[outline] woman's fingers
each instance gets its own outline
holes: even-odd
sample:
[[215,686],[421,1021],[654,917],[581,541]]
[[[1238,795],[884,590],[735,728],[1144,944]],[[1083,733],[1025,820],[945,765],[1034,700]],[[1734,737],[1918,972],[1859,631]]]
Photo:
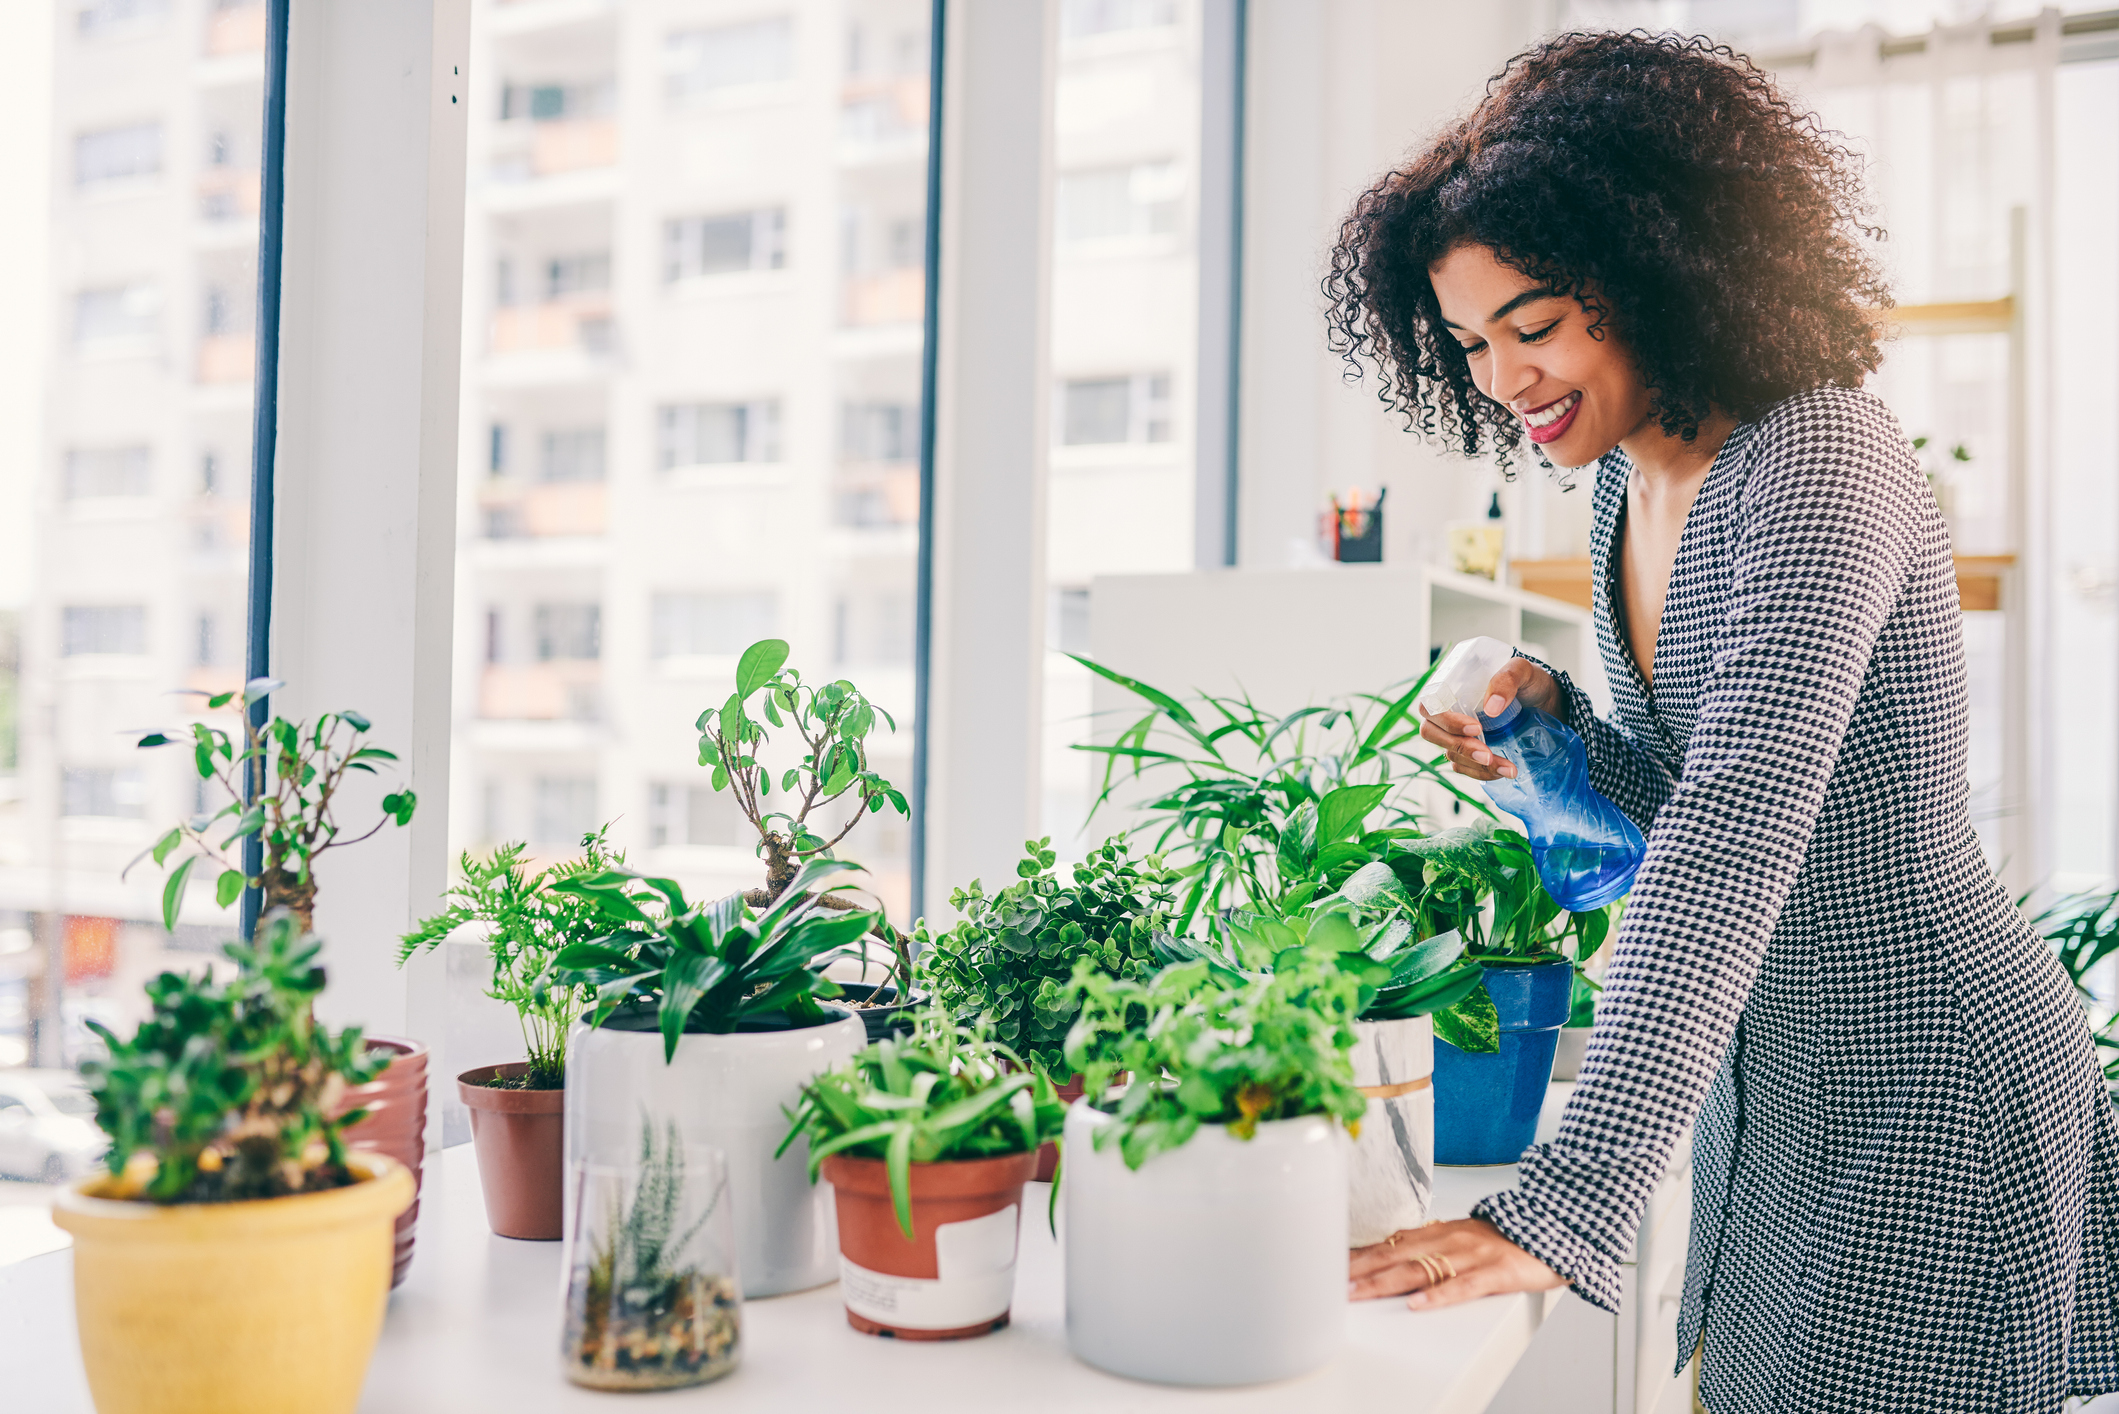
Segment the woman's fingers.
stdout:
[[1516,774],[1514,766],[1488,749],[1477,719],[1463,714],[1448,712],[1429,715],[1423,708],[1421,738],[1445,751],[1456,772],[1481,780],[1491,780]]
[[1351,1252],[1349,1296],[1353,1301],[1406,1294],[1411,1309],[1435,1309],[1498,1293],[1551,1289],[1565,1283],[1557,1274],[1481,1220],[1466,1220],[1401,1231],[1387,1242]]

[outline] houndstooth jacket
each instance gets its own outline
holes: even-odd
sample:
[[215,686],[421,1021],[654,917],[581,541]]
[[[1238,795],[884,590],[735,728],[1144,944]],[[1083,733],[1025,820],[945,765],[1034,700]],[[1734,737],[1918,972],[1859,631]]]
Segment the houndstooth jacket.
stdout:
[[1477,1212],[1561,1273],[1594,1305],[1617,1310],[1624,1262],[1652,1190],[1695,1116],[1693,1228],[1677,1337],[1681,1361],[1704,1336],[1701,1398],[1717,1414],[1897,1411],[2054,1414],[2067,1394],[2119,1391],[2119,1126],[2097,1070],[2082,1011],[2050,948],[2027,924],[1988,869],[1968,816],[1966,670],[1949,536],[1898,423],[1869,393],[1826,387],[1788,399],[1727,439],[1685,525],[1659,629],[1652,692],[1626,652],[1613,582],[1630,463],[1618,452],[1601,463],[1594,494],[1594,604],[1617,722],[1599,721],[1583,692],[1557,673],[1600,789],[1648,831],[1648,852],[1622,920],[1583,1071],[1556,1138],[1525,1153],[1517,1189],[1486,1199]]

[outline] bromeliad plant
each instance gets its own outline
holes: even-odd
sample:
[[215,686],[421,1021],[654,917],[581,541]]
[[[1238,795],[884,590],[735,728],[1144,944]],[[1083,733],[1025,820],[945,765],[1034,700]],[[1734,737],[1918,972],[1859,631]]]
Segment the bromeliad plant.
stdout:
[[1177,876],[1154,856],[1135,860],[1122,836],[1107,840],[1072,869],[1072,883],[1061,883],[1049,838],[1025,843],[1026,856],[1017,866],[1017,880],[988,898],[979,881],[952,893],[950,903],[963,916],[952,929],[931,937],[924,919],[913,930],[920,952],[918,972],[937,1002],[960,1019],[983,1022],[1024,1060],[1049,1077],[1066,1077],[1064,1045],[1079,1009],[1067,990],[1077,961],[1085,959],[1106,976],[1143,979],[1155,971],[1154,938],[1168,926]]
[[[306,933],[313,927],[316,889],[314,866],[323,853],[368,839],[393,820],[400,828],[411,822],[417,797],[407,788],[383,796],[380,819],[361,835],[341,839],[334,799],[353,773],[374,774],[379,764],[397,761],[395,753],[362,743],[371,721],[354,710],[326,713],[307,723],[275,717],[261,726],[251,719],[248,706],[283,685],[276,681],[257,678],[240,691],[209,696],[208,710],[234,710],[241,716],[240,738],[200,721],[186,733],[150,732],[137,743],[143,749],[189,743],[199,780],[216,784],[229,801],[216,811],[202,812],[168,830],[147,853],[163,868],[178,851],[190,847],[167,877],[162,900],[164,926],[174,930],[188,878],[200,860],[219,866],[215,899],[225,909],[249,886],[262,890],[262,910],[287,909]],[[260,874],[248,877],[226,851],[253,836],[263,845]],[[263,781],[256,800],[248,799],[244,779],[253,762]]]
[[101,1195],[170,1204],[246,1200],[325,1190],[353,1183],[339,1132],[364,1116],[364,1110],[331,1117],[347,1087],[371,1080],[389,1058],[368,1053],[357,1027],[333,1032],[315,1022],[311,1005],[324,986],[319,943],[283,912],[267,916],[252,942],[230,942],[223,950],[236,969],[226,982],[165,971],[146,985],[151,1012],[130,1038],[121,1039],[96,1020],[87,1023],[108,1048],[108,1058],[83,1065],[99,1123],[112,1140],[106,1162],[115,1180]]
[[[447,891],[448,906],[402,937],[398,961],[401,967],[418,951],[437,947],[462,926],[475,923],[486,926],[492,969],[490,996],[516,1011],[526,1046],[528,1069],[518,1088],[540,1090],[564,1088],[567,1030],[591,996],[585,986],[555,981],[554,961],[570,943],[595,941],[610,932],[603,909],[591,899],[556,887],[564,881],[622,868],[625,856],[608,848],[605,828],[583,837],[584,856],[531,872],[525,861],[526,843],[505,843],[483,862],[466,852],[460,859],[462,878]],[[645,912],[653,909],[653,900],[636,889],[631,894]]]
[[978,1026],[958,1024],[943,1007],[930,1005],[917,1013],[910,1036],[884,1039],[806,1085],[779,1151],[783,1155],[798,1137],[809,1136],[809,1174],[814,1182],[824,1159],[838,1153],[884,1161],[899,1225],[908,1240],[914,1239],[910,1193],[911,1165],[974,1160],[1030,1152],[1061,1135],[1067,1113],[1047,1077],[1025,1065],[1025,1058]]
[[1356,1043],[1352,1027],[1360,1005],[1360,984],[1350,974],[1301,953],[1268,975],[1231,977],[1203,959],[1175,964],[1144,981],[1106,978],[1085,961],[1078,964],[1072,986],[1082,1009],[1065,1047],[1068,1064],[1087,1078],[1086,1094],[1102,1097],[1116,1078],[1129,1071],[1133,1079],[1118,1102],[1094,1101],[1118,1120],[1097,1133],[1098,1148],[1116,1140],[1127,1166],[1136,1169],[1154,1154],[1182,1147],[1203,1124],[1223,1124],[1234,1137],[1248,1140],[1262,1122],[1319,1114],[1332,1116],[1356,1134],[1369,1100],[1356,1086],[1348,1050]]
[[549,888],[590,904],[605,931],[595,940],[568,943],[555,956],[551,976],[556,985],[586,987],[593,997],[585,1020],[599,1027],[619,1011],[654,1015],[664,1039],[666,1061],[673,1058],[681,1034],[818,1025],[829,1019],[818,1000],[840,995],[823,970],[878,922],[874,912],[828,910],[815,894],[829,877],[859,867],[843,860],[811,859],[769,907],[757,911],[744,893],[710,903],[690,904],[677,883],[615,866],[556,879]]

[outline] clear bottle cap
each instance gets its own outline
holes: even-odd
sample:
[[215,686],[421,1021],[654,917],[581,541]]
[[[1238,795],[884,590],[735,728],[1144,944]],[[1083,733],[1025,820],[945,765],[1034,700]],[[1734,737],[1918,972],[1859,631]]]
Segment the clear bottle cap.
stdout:
[[1430,714],[1449,711],[1478,716],[1492,679],[1515,656],[1512,646],[1490,637],[1480,636],[1460,641],[1444,656],[1419,697],[1419,705]]

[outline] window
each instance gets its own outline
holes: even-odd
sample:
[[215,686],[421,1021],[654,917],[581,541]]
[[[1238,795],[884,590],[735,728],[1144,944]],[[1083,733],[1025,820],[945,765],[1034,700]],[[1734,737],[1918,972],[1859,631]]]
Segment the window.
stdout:
[[547,264],[546,298],[555,300],[574,295],[609,290],[611,278],[611,264],[609,251],[594,251],[552,258]]
[[686,466],[779,461],[779,404],[775,399],[748,402],[686,404],[662,407],[658,421],[658,467],[665,470]]
[[215,497],[221,493],[219,453],[209,449],[200,454],[200,468],[199,494],[206,497]]
[[489,608],[484,615],[484,661],[489,664],[498,664],[504,660],[503,626],[504,622],[502,611],[496,608]]
[[74,337],[77,347],[90,347],[102,343],[137,340],[154,336],[161,299],[155,284],[143,281],[128,284],[77,291],[74,303]]
[[209,611],[200,613],[195,620],[194,667],[211,668],[219,664],[218,616]]
[[1062,444],[1165,443],[1171,439],[1170,378],[1162,373],[1067,381],[1063,386],[1060,426]]
[[488,442],[488,471],[490,475],[499,476],[505,473],[508,464],[507,457],[508,437],[506,424],[496,423],[490,424]]
[[61,813],[68,817],[100,817],[141,820],[145,815],[145,791],[142,770],[137,767],[90,767],[68,766],[61,771]]
[[654,595],[651,613],[651,656],[657,659],[679,656],[738,655],[753,642],[775,634],[778,616],[777,595],[768,590],[668,593]]
[[602,427],[547,431],[543,436],[540,480],[549,483],[602,481],[605,475],[605,433]]
[[65,456],[63,491],[67,500],[112,497],[141,497],[150,494],[152,453],[148,446],[137,445],[109,448],[73,448]]
[[583,835],[595,831],[601,822],[597,816],[597,783],[593,777],[569,776],[539,776],[534,782],[534,802],[531,843],[542,846],[577,847]]
[[542,603],[535,606],[534,617],[537,657],[539,661],[572,660],[594,660],[600,658],[601,608],[597,603]]
[[918,457],[919,419],[917,404],[898,402],[859,402],[842,405],[841,457],[849,462],[909,462]]
[[502,121],[527,120],[533,122],[577,121],[607,115],[612,109],[615,99],[615,85],[609,79],[582,83],[507,84],[502,87],[501,117]]
[[208,285],[204,292],[203,324],[205,334],[209,337],[240,335],[252,332],[255,290],[252,285],[218,281]]
[[755,829],[742,814],[729,790],[715,791],[710,785],[655,782],[649,786],[649,847],[694,846],[740,847],[756,841]]
[[1104,241],[1175,234],[1179,228],[1186,173],[1176,162],[1163,161],[1087,170],[1061,175],[1057,185],[1057,240],[1064,247]]
[[87,187],[102,183],[156,175],[162,168],[162,129],[158,120],[78,134],[74,144],[75,182],[78,187]]
[[791,17],[782,16],[745,23],[671,33],[664,42],[663,55],[669,95],[678,99],[697,97],[733,88],[787,81],[793,75],[793,27]]
[[665,225],[665,281],[672,282],[691,278],[753,270],[778,269],[785,265],[785,212],[778,208],[671,219]]
[[169,0],[84,0],[77,12],[77,30],[84,39],[108,38],[153,27],[165,17],[169,8]]
[[1177,0],[1062,0],[1061,19],[1062,39],[1072,40],[1121,31],[1170,26],[1177,21]]
[[91,655],[140,655],[146,652],[146,608],[140,605],[67,605],[61,611],[61,655],[68,657]]

